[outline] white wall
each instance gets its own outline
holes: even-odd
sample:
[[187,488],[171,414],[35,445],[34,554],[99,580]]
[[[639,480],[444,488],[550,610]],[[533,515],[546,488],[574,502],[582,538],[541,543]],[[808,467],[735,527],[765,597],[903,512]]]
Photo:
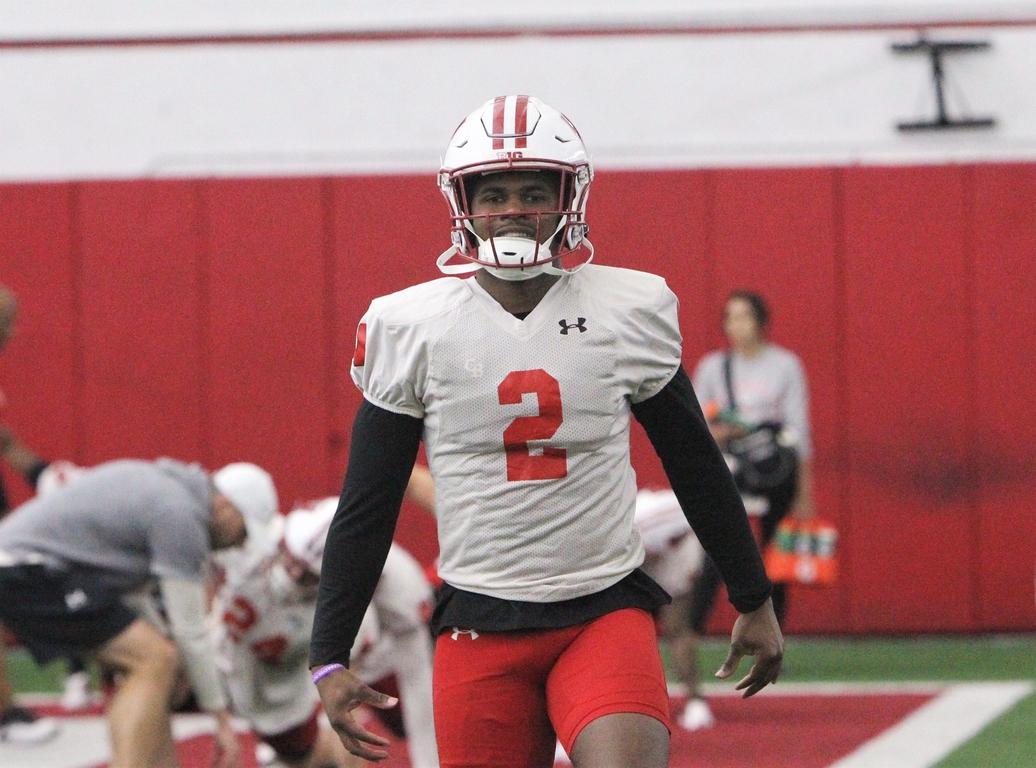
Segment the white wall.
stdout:
[[[154,15],[127,12],[143,3],[6,2],[0,17],[0,118],[0,181],[228,174],[232,175],[433,171],[452,130],[462,117],[490,97],[511,91],[534,94],[567,113],[580,129],[599,168],[1036,160],[1036,2],[1021,2],[718,3],[648,2],[636,17],[631,2],[530,3],[530,14],[503,16],[503,3],[441,2],[422,15],[413,11],[433,4],[396,0],[377,17],[358,12],[369,3],[247,3],[188,4],[148,3]],[[992,50],[946,57],[951,115],[995,116],[999,126],[989,130],[910,135],[895,130],[897,121],[931,118],[936,113],[927,58],[892,53],[889,44],[916,39],[914,28],[885,28],[908,12],[932,20],[981,18],[989,24],[932,30],[930,38],[989,40]],[[476,24],[568,23],[579,13],[633,30],[634,19],[731,20],[740,14],[744,31],[707,32],[528,35],[393,35],[390,30],[405,24],[443,29],[477,6]],[[389,31],[383,39],[241,43],[228,39],[235,34],[341,28]],[[70,45],[40,40],[76,35],[106,38],[136,35],[134,45]],[[825,24],[842,17],[848,27],[802,30],[750,29],[775,19]],[[223,35],[213,42],[145,42],[150,35]]]

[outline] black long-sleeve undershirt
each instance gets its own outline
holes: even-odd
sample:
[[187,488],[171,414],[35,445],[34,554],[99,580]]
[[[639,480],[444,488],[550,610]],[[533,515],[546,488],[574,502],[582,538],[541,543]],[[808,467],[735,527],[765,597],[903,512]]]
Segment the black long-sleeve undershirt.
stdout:
[[[390,546],[403,497],[424,427],[420,419],[381,409],[364,400],[354,422],[350,461],[338,509],[328,534],[310,651],[311,667],[334,662],[348,664],[350,648],[379,579]],[[757,609],[770,596],[771,588],[738,493],[718,447],[713,440],[683,367],[657,395],[631,407],[634,415],[644,427],[663,464],[670,483],[700,541],[719,566],[733,604],[741,613]],[[599,595],[540,606],[447,589],[450,604],[437,608],[437,623],[451,624],[449,613],[476,615],[492,624],[487,629],[518,628],[521,621],[531,621],[533,626],[563,626],[563,620],[583,620],[626,605],[650,607],[666,597],[638,571]]]
[[422,419],[387,411],[364,400],[357,411],[352,432],[350,456],[342,493],[326,539],[310,652],[310,665],[314,666],[337,662],[348,666],[350,650],[366,609],[376,589],[391,543],[402,502],[422,436]]
[[662,464],[675,495],[703,547],[714,560],[728,589],[729,600],[740,613],[747,613],[759,608],[772,593],[772,585],[767,576],[739,494],[725,461],[710,432],[689,378],[682,366],[667,385],[656,395],[631,407],[632,413],[645,430]]

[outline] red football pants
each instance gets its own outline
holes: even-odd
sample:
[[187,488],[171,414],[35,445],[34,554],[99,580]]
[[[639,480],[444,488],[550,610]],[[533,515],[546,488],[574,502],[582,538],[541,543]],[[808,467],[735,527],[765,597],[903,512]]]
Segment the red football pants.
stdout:
[[618,713],[641,713],[657,719],[670,728],[669,700],[652,615],[639,609],[624,609],[604,616],[592,622],[556,630],[492,633],[446,630],[437,639],[434,664],[434,714],[441,768],[550,768],[553,764],[555,732],[568,752],[582,728],[598,717]]

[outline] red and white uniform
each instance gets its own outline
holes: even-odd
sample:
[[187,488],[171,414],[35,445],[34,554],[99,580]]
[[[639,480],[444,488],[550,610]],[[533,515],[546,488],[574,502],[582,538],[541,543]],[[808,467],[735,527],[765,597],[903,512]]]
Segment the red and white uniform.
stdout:
[[441,578],[460,589],[509,600],[552,602],[596,593],[619,581],[644,561],[644,549],[634,523],[636,481],[629,460],[629,406],[657,394],[679,369],[681,351],[676,298],[661,277],[625,269],[590,265],[562,277],[523,321],[508,313],[472,279],[440,278],[375,300],[362,320],[352,376],[370,403],[387,410],[424,419],[425,448],[436,485]]
[[688,593],[703,564],[704,551],[692,530],[674,493],[669,490],[642,490],[637,493],[635,520],[646,551],[646,559],[641,567],[674,598]]
[[313,601],[300,601],[294,595],[277,594],[271,574],[274,561],[268,558],[253,564],[251,569],[242,573],[230,574],[213,607],[219,666],[224,675],[234,711],[247,720],[256,732],[269,735],[285,732],[305,721],[311,716],[319,700],[308,669],[308,652],[314,609]]
[[[308,720],[320,699],[309,675],[308,654],[315,602],[283,588],[274,557],[255,563],[246,572],[230,573],[213,609],[218,640],[219,662],[236,713],[247,720],[257,733],[269,735],[281,734]],[[350,667],[364,682],[372,683],[390,675],[396,675],[412,764],[417,768],[434,768],[438,763],[431,704],[432,647],[427,627],[433,593],[418,562],[402,548],[393,544],[353,650]]]

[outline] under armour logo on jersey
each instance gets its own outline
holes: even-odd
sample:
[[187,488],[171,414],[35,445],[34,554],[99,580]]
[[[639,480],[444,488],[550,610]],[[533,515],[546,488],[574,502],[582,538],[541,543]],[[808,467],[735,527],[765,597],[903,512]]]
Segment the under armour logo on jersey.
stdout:
[[581,317],[577,317],[577,321],[574,323],[568,323],[567,318],[558,321],[561,328],[560,335],[568,335],[570,329],[578,329],[580,333],[587,331],[585,324],[586,318]]
[[460,635],[470,635],[472,640],[477,639],[479,635],[477,631],[469,629],[461,629],[455,626],[452,633],[451,639],[457,640]]

